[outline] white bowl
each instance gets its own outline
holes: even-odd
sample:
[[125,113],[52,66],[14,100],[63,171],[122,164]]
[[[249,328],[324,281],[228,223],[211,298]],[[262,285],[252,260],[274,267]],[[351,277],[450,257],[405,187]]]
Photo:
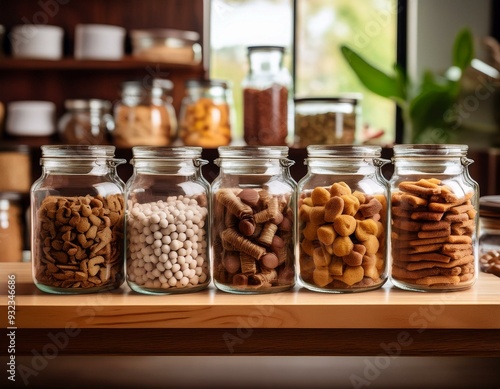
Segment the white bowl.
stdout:
[[7,108],[6,131],[9,134],[15,136],[49,136],[55,134],[55,103],[48,101],[16,101],[8,104]]
[[122,58],[124,53],[124,44],[126,31],[123,27],[100,24],[78,24],[75,28],[75,58],[80,59],[111,60],[118,60]]
[[57,60],[61,59],[63,54],[63,39],[64,31],[61,27],[49,25],[43,25],[27,24],[23,25],[13,26],[10,36],[12,44],[13,57],[18,58]]

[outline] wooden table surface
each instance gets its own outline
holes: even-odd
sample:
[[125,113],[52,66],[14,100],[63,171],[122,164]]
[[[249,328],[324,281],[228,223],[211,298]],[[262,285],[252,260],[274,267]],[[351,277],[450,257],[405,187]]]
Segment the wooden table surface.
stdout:
[[[376,291],[348,294],[321,294],[297,287],[288,292],[259,295],[237,295],[220,292],[211,286],[208,290],[191,294],[152,296],[135,293],[125,285],[116,291],[85,295],[50,295],[40,291],[32,284],[30,263],[0,263],[0,325],[4,331],[8,331],[7,309],[8,275],[15,275],[15,311],[16,353],[29,355],[37,348],[41,350],[55,344],[61,354],[82,355],[96,354],[111,355],[322,355],[425,355],[500,356],[500,278],[482,272],[475,287],[465,291],[446,293],[423,293],[403,291],[388,284]],[[6,353],[6,347],[2,347],[0,353]]]

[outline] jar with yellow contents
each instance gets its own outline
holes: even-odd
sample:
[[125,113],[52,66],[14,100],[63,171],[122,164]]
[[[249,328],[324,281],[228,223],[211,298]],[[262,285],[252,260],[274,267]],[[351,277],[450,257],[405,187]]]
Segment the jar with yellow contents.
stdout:
[[216,80],[187,80],[185,86],[185,96],[183,100],[180,115],[180,127],[179,136],[184,145],[191,146],[196,146],[206,148],[214,148],[229,145],[232,139],[231,133],[232,111],[232,96],[230,88],[226,81]]

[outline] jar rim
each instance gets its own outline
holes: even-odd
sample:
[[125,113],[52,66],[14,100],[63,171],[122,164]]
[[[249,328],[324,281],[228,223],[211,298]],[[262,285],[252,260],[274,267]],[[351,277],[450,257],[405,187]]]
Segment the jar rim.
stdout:
[[285,48],[284,46],[274,45],[255,45],[253,46],[249,46],[247,47],[248,53],[259,51],[279,51],[283,53],[285,52]]
[[465,156],[468,150],[468,145],[462,144],[400,144],[393,146],[394,158],[403,157],[411,157],[415,158],[422,157],[428,158],[437,157],[460,157]]
[[154,78],[149,85],[145,85],[143,81],[137,80],[131,80],[123,82],[121,85],[122,94],[137,96],[142,96],[146,92],[151,92],[154,94],[160,94],[165,92],[171,92],[174,86],[172,81],[168,80],[169,79]]
[[202,149],[201,147],[188,147],[190,146],[182,147],[167,147],[145,146],[133,146],[132,149],[133,159],[186,159],[199,158],[201,157]]
[[97,109],[95,110],[101,109],[110,110],[112,105],[109,100],[95,99],[87,99],[89,100],[81,99],[67,99],[64,103],[65,108],[69,110],[75,109],[79,110],[88,109]]
[[479,207],[480,217],[493,218],[500,218],[500,195],[492,195],[490,196],[484,196],[480,197],[479,202]]
[[375,145],[310,145],[306,147],[308,158],[335,158],[358,157],[380,157],[382,152],[382,147]]
[[261,158],[272,159],[287,158],[289,149],[287,146],[219,146],[218,149],[218,153],[220,158],[229,159],[250,159]]
[[214,79],[190,79],[185,81],[185,87],[187,88],[198,87],[212,87],[216,86],[221,87],[225,89],[227,89],[229,84],[228,81],[224,80]]
[[347,96],[341,96],[319,97],[311,97],[295,98],[294,101],[296,103],[318,103],[322,104],[327,103],[346,103],[354,105],[357,105],[360,100],[362,100],[361,95],[360,97],[352,95]]
[[98,157],[109,158],[113,158],[115,154],[115,146],[109,145],[45,145],[41,146],[42,154],[42,158],[65,158],[70,159],[77,158],[93,158]]

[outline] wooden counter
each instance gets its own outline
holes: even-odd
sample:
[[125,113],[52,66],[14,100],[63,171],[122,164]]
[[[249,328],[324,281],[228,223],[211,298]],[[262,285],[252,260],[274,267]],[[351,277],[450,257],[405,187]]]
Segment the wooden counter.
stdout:
[[[212,286],[206,291],[190,294],[158,296],[141,295],[133,292],[125,285],[113,292],[87,295],[50,295],[39,291],[31,282],[31,264],[0,263],[0,324],[3,331],[8,331],[7,310],[7,275],[15,274],[15,311],[16,355],[31,355],[33,351],[57,346],[60,354],[145,355],[342,355],[427,355],[500,356],[500,278],[482,273],[474,287],[466,291],[447,293],[419,293],[400,290],[388,284],[379,290],[361,293],[336,295],[311,292],[298,287],[288,292],[262,295],[234,295],[218,291]],[[1,353],[6,354],[6,347],[2,347]]]

